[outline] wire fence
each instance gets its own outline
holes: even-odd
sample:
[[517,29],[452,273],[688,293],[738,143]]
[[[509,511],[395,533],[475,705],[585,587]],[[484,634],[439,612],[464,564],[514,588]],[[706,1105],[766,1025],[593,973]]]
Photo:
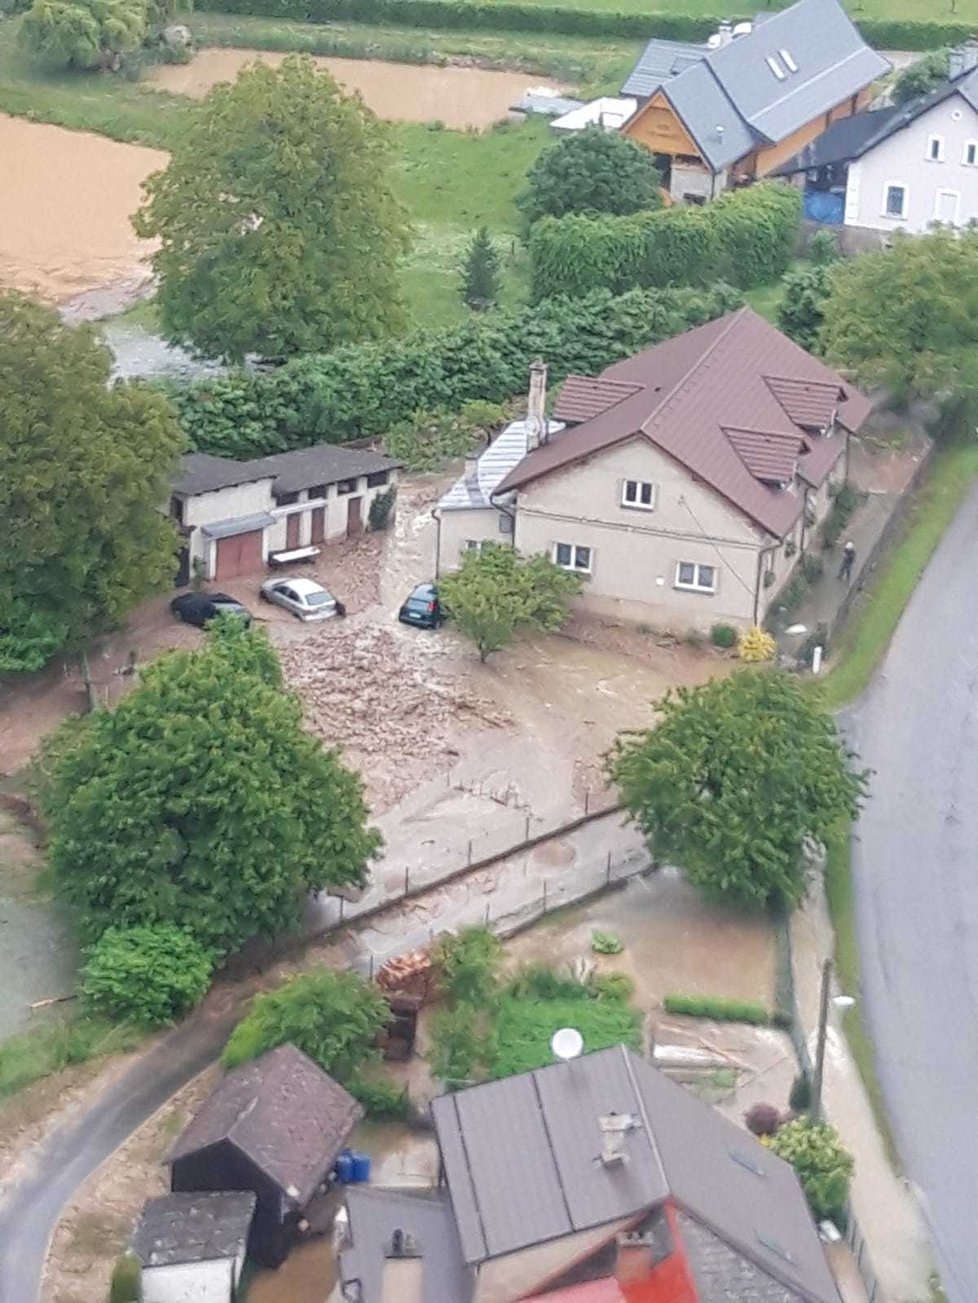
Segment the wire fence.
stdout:
[[851,1251],[868,1296],[868,1303],[884,1303],[884,1294],[871,1262],[866,1241],[850,1204],[847,1208],[847,1222],[845,1239]]

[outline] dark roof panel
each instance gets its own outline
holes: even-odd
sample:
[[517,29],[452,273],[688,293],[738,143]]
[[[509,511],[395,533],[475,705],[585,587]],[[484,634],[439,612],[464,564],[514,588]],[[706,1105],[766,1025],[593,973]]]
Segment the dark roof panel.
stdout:
[[471,1279],[462,1258],[451,1207],[445,1191],[426,1192],[353,1186],[347,1190],[346,1203],[349,1219],[349,1242],[340,1255],[340,1279],[343,1283],[360,1280],[361,1296],[366,1303],[381,1301],[385,1256],[395,1230],[401,1230],[413,1237],[420,1252],[423,1266],[421,1303],[464,1303],[471,1295]]
[[751,151],[759,143],[760,137],[742,117],[726,90],[720,83],[708,62],[704,61],[662,87],[662,91],[707,161],[715,171],[719,171]]
[[816,431],[825,429],[831,422],[840,404],[840,385],[834,381],[817,381],[768,375],[766,379],[769,388],[792,421],[802,428]]
[[147,1202],[138,1220],[132,1241],[132,1251],[145,1268],[200,1262],[234,1257],[244,1250],[256,1204],[256,1195],[251,1192],[222,1192],[218,1193],[173,1193]]
[[353,449],[331,443],[241,462],[202,453],[188,453],[181,460],[181,470],[173,485],[173,492],[192,496],[267,479],[274,480],[273,492],[280,493],[299,491],[318,484],[331,484],[342,480],[399,468],[400,462],[367,449]]
[[763,482],[778,484],[789,484],[798,468],[798,459],[803,447],[802,441],[796,436],[776,435],[755,431],[725,429],[724,433],[742,459],[752,475]]
[[621,95],[642,98],[649,98],[659,86],[696,62],[700,61],[709,53],[706,44],[696,44],[652,38],[646,45],[635,67],[621,89]]
[[187,1155],[199,1152],[224,1140],[233,1144],[276,1183],[291,1202],[301,1206],[306,1203],[332,1165],[363,1111],[359,1103],[338,1083],[292,1044],[285,1044],[227,1073],[177,1140],[166,1161],[170,1164]]

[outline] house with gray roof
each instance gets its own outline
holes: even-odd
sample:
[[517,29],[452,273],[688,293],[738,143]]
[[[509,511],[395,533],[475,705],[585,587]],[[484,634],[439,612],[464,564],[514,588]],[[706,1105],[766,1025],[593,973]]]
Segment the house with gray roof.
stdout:
[[740,1128],[630,1049],[619,1046],[438,1097],[431,1105],[444,1175],[439,1190],[422,1199],[414,1191],[351,1192],[335,1299],[365,1303],[501,1303],[532,1299],[551,1302],[669,1298],[688,1303],[839,1303],[839,1295],[794,1169]]
[[226,580],[258,571],[263,565],[307,559],[316,555],[323,544],[359,534],[368,527],[372,501],[395,485],[400,463],[372,450],[323,444],[269,456],[241,461],[199,452],[185,454],[173,483],[169,511],[184,539],[177,585],[187,583],[195,571],[208,580]]
[[887,60],[867,46],[838,0],[799,0],[787,8],[735,26],[725,22],[706,45],[651,39],[620,93],[638,98],[639,107],[622,131],[653,152],[674,201],[703,203],[726,188],[770,175],[779,164],[836,120],[857,112],[870,101],[870,85],[890,68]]
[[900,106],[883,106],[835,123],[778,167],[775,174],[804,187],[806,215],[812,220],[862,231],[923,233],[935,223],[960,228],[978,220],[978,42],[971,40],[950,53],[950,77],[929,93]]
[[143,1303],[179,1303],[190,1298],[196,1303],[234,1303],[245,1260],[248,1237],[257,1197],[249,1191],[220,1193],[193,1193],[171,1194],[146,1202],[136,1226],[130,1249],[140,1264],[140,1298]]

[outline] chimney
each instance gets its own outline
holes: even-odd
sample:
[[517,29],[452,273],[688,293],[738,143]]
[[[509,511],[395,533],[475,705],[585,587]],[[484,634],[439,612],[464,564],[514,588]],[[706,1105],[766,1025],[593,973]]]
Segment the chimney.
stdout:
[[625,1146],[625,1135],[635,1124],[631,1116],[627,1114],[610,1113],[599,1117],[599,1125],[602,1135],[602,1143],[601,1162],[605,1167],[627,1164],[628,1158]]
[[531,451],[548,440],[548,425],[546,416],[547,366],[540,358],[531,363],[526,419],[527,451]]
[[732,43],[733,39],[733,28],[732,23],[728,20],[722,20],[719,25],[717,33],[718,39],[716,48],[722,48]]
[[634,1283],[647,1279],[655,1263],[651,1247],[645,1235],[635,1233],[625,1233],[618,1238],[615,1275],[618,1282],[622,1284]]
[[380,1303],[423,1303],[423,1257],[420,1245],[412,1235],[400,1229],[395,1229],[385,1255],[381,1284]]

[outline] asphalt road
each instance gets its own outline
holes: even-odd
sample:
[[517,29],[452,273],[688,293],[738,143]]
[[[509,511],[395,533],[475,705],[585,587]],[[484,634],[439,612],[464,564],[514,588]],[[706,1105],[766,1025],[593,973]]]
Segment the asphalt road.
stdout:
[[32,1153],[29,1173],[0,1201],[0,1303],[31,1303],[39,1297],[40,1280],[49,1240],[64,1208],[80,1184],[176,1091],[216,1058],[239,1014],[235,1013],[216,1018],[199,1016],[170,1034],[82,1113],[58,1127]]
[[912,599],[878,675],[863,700],[843,720],[849,740],[874,773],[871,798],[859,822],[852,850],[865,1010],[877,1050],[879,1074],[906,1173],[918,1193],[935,1243],[942,1282],[951,1303],[978,1301],[978,1228],[975,1217],[975,1190],[978,1183],[978,576],[978,491],[973,491],[947,534]]

